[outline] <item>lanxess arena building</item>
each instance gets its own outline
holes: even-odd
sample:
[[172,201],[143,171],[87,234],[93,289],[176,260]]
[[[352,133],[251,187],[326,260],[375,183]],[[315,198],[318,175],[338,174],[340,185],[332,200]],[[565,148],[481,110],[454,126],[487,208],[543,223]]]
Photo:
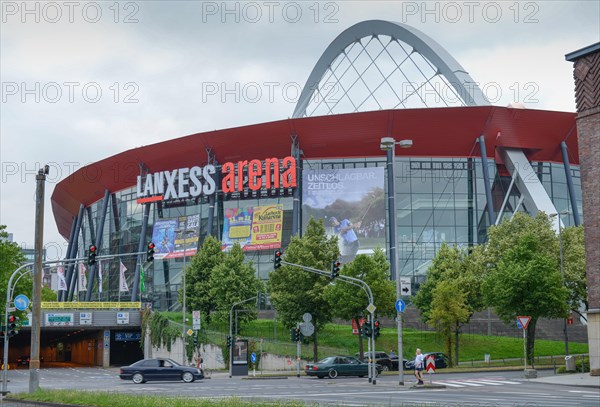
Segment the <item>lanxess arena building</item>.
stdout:
[[[69,242],[68,258],[84,257],[90,243],[98,247],[101,255],[144,252],[148,241],[156,243],[156,259],[144,275],[145,291],[140,293],[140,266],[146,256],[130,256],[102,262],[102,293],[98,289],[97,265],[87,272],[88,290],[80,294],[82,300],[151,302],[155,310],[177,309],[182,268],[208,234],[221,238],[225,250],[236,242],[241,243],[261,278],[266,279],[273,266],[273,250],[287,245],[292,235],[299,234],[310,217],[323,219],[330,234],[340,233],[341,226],[352,224],[352,234],[339,237],[343,261],[378,247],[398,247],[398,265],[391,273],[419,283],[441,243],[471,246],[485,241],[488,227],[521,211],[529,213],[568,214],[554,217],[555,227],[582,223],[577,134],[574,113],[492,106],[466,70],[434,40],[407,25],[383,21],[365,21],[346,29],[329,45],[311,72],[291,119],[216,131],[194,134],[123,152],[82,168],[57,185],[52,196],[52,208],[60,232]],[[69,290],[60,294],[60,300],[74,299],[77,270],[72,266],[63,271]],[[392,172],[395,192],[394,216],[390,220],[388,198]],[[413,147],[403,150],[395,143],[410,139]],[[394,151],[382,149],[382,137]]]

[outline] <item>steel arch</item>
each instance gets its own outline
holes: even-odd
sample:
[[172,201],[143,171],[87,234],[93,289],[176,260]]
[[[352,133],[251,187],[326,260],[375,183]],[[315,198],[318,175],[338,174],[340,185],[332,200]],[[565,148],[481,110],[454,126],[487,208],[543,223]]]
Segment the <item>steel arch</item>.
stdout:
[[327,70],[335,60],[348,46],[364,37],[382,35],[386,35],[410,45],[431,62],[463,98],[467,106],[484,106],[490,104],[479,87],[465,70],[442,46],[422,32],[405,24],[380,20],[368,20],[356,24],[343,31],[327,48],[321,56],[312,71],[302,91],[292,116],[296,118],[305,116],[307,107],[312,96]]

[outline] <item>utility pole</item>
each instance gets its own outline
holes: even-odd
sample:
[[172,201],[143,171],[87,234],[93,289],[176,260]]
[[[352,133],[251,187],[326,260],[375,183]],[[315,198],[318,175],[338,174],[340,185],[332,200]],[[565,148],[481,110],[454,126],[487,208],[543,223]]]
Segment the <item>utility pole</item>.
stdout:
[[39,370],[40,366],[39,355],[41,304],[42,268],[44,209],[44,201],[46,176],[49,172],[49,167],[47,164],[44,168],[39,170],[36,179],[36,204],[35,227],[35,255],[33,279],[32,313],[31,330],[30,361],[29,392],[33,394],[39,387]]

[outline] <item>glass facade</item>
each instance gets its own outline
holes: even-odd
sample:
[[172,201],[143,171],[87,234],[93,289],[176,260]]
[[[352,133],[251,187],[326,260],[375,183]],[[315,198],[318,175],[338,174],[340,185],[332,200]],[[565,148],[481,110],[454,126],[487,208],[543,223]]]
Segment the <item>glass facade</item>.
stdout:
[[[480,158],[414,158],[396,157],[395,173],[397,237],[400,275],[411,276],[415,287],[423,280],[429,264],[442,243],[468,247],[485,241],[488,227],[487,204]],[[208,233],[209,202],[199,199],[151,205],[146,233],[140,246],[143,218],[143,205],[137,203],[136,188],[132,187],[112,194],[107,209],[99,255],[145,252],[146,242],[151,241],[154,222],[159,220],[197,214],[201,218],[199,244]],[[181,306],[178,293],[181,288],[182,271],[191,256],[156,261],[145,271],[145,292],[140,294],[143,302],[151,302],[155,310],[178,310]],[[231,208],[278,204],[284,205],[282,244],[285,249],[292,235],[293,199],[289,193],[233,196],[217,193],[212,231],[220,240],[223,227],[224,212]],[[126,255],[118,260],[102,261],[103,278],[102,293],[98,293],[98,277],[95,278],[92,300],[111,301],[130,301],[137,256]],[[562,218],[565,226],[573,226],[573,217],[563,165],[554,163],[531,163],[558,211],[570,210],[571,214]],[[376,167],[385,167],[385,159],[354,159],[306,160],[302,164],[304,169],[326,169]],[[82,232],[79,239],[79,257],[83,257],[90,244],[95,244],[96,230],[103,203],[101,199],[87,208],[82,224]],[[490,162],[489,169],[495,213],[498,217],[511,181],[510,175],[498,173],[496,163]],[[273,250],[245,252],[247,260],[252,262],[259,278],[266,279],[273,268]],[[510,218],[514,211],[527,211],[519,202],[519,191],[513,187],[501,218]],[[579,168],[572,166],[572,173],[579,212],[582,216]],[[129,291],[119,291],[120,261],[126,267],[125,276]],[[80,299],[85,298],[85,292],[79,292]]]

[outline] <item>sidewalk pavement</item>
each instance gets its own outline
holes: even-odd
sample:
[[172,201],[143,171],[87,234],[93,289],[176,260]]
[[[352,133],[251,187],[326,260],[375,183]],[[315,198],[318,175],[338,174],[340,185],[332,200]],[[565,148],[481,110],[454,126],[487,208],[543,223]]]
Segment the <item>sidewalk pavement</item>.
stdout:
[[573,373],[569,374],[562,374],[543,377],[533,379],[529,379],[530,381],[561,385],[589,387],[600,389],[600,376],[592,376],[588,373]]

